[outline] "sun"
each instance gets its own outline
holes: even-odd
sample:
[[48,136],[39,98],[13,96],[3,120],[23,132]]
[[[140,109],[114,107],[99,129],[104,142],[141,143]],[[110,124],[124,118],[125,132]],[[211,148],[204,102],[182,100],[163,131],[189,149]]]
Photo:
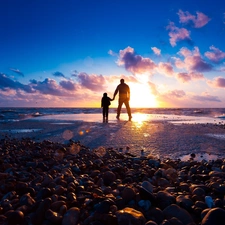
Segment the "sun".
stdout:
[[128,86],[130,86],[130,90],[131,94],[130,99],[130,106],[134,108],[145,108],[158,107],[158,104],[156,98],[151,92],[150,88],[149,88],[148,84],[134,83],[132,83]]

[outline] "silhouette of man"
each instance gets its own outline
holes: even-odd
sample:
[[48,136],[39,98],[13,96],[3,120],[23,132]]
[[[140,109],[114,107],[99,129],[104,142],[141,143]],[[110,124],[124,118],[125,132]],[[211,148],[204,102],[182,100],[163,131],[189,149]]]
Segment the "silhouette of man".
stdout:
[[114,101],[115,97],[119,91],[118,107],[117,110],[117,117],[115,118],[119,119],[120,118],[120,114],[123,103],[125,104],[129,118],[130,121],[132,117],[131,114],[131,112],[129,104],[130,96],[130,89],[128,85],[124,82],[124,79],[122,79],[121,78],[120,83],[117,87],[114,93],[113,99]]

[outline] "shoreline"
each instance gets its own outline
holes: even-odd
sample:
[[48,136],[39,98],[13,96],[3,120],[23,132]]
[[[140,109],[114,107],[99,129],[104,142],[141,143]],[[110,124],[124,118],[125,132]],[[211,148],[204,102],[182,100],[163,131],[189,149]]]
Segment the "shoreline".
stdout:
[[141,150],[144,150],[144,156],[152,154],[160,158],[167,158],[175,159],[190,155],[192,153],[205,155],[206,154],[219,157],[220,158],[225,156],[225,130],[223,124],[211,123],[193,123],[188,120],[182,120],[178,117],[173,115],[169,118],[162,115],[160,117],[156,116],[154,120],[151,120],[147,117],[141,120],[138,117],[139,114],[130,121],[124,119],[128,115],[124,114],[122,120],[118,121],[110,116],[108,124],[101,121],[101,115],[96,115],[90,122],[86,116],[87,121],[79,120],[72,120],[68,116],[66,121],[64,115],[63,118],[55,117],[44,119],[40,117],[33,118],[4,124],[0,124],[0,138],[8,137],[9,138],[30,138],[35,141],[40,142],[46,140],[62,143],[66,143],[70,140],[77,141],[84,145],[92,150],[102,146],[106,148],[112,148],[118,151],[121,147],[125,151],[126,147],[129,147],[129,152],[137,156],[141,156]]

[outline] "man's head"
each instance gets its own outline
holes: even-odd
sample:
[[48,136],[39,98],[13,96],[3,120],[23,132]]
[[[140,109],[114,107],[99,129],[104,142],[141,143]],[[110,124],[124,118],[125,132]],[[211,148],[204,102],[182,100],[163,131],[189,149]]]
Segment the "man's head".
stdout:
[[124,83],[124,79],[121,79],[120,82],[122,85]]

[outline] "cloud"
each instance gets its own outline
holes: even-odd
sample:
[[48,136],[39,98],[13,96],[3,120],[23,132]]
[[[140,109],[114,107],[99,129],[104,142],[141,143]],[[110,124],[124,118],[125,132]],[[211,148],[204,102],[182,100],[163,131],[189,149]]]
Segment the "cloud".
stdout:
[[175,58],[175,64],[178,69],[184,68],[188,70],[188,72],[206,72],[212,70],[212,65],[203,60],[203,59],[200,54],[198,46],[197,48],[196,46],[192,52],[186,48],[184,47],[177,53],[180,54],[182,56],[184,56],[184,61],[178,58]]
[[168,26],[165,28],[171,32],[169,32],[170,40],[169,38],[170,42],[170,43],[172,47],[176,46],[177,42],[180,41],[187,41],[190,45],[192,42],[190,36],[190,31],[188,31],[188,30],[184,28],[180,28],[176,27],[174,23],[172,22],[170,22]]
[[18,90],[20,89],[28,93],[33,93],[34,91],[29,85],[25,85],[20,83],[20,82],[12,80],[13,79],[8,78],[5,74],[1,73],[0,74],[0,89],[5,90],[6,88],[15,89],[13,90]]
[[61,77],[65,78],[65,75],[62,73],[58,71],[55,72],[51,74],[54,75],[56,77]]
[[210,81],[207,81],[208,85],[209,85],[216,88],[225,88],[225,78],[221,77],[215,77],[212,81],[208,80]]
[[63,87],[61,88],[63,88],[70,91],[75,91],[76,89],[76,84],[74,82],[67,80],[63,80],[62,82],[61,80],[59,84]]
[[173,68],[171,64],[167,62],[168,63],[160,62],[158,65],[157,69],[159,73],[163,74],[167,76],[173,76],[174,74]]
[[42,81],[30,80],[30,82],[33,88],[34,89],[38,91],[43,94],[53,95],[58,96],[64,96],[68,94],[69,93],[64,92],[56,82],[56,81],[52,79],[46,78],[45,80],[41,82]]
[[71,76],[75,76],[75,77],[80,73],[76,70],[74,70],[71,72]]
[[87,73],[83,72],[82,72],[77,75],[78,80],[82,86],[93,91],[101,91],[104,87],[105,82],[105,78],[101,75],[97,75],[93,74],[94,75],[88,75]]
[[210,46],[211,53],[210,51],[209,51],[205,53],[205,56],[213,62],[217,63],[224,59],[225,59],[225,52],[223,52],[219,49],[213,46]]
[[181,10],[180,9],[178,13],[177,13],[179,17],[179,22],[185,24],[187,24],[192,23],[195,28],[200,28],[206,25],[211,19],[207,16],[204,14],[200,12],[196,12],[197,15],[196,16],[189,13],[188,11],[184,12]]
[[144,58],[141,56],[136,54],[133,48],[132,48],[128,46],[128,47],[123,50],[120,50],[119,53],[118,65],[120,66],[124,65],[127,71],[128,71],[134,74],[140,74],[147,73],[152,74],[153,70],[155,69],[156,65],[150,58]]
[[19,75],[24,77],[24,75],[20,70],[12,68],[9,68],[9,69]]
[[111,50],[109,50],[108,53],[109,55],[113,56],[117,56],[119,55]]
[[210,102],[208,101],[213,102],[221,102],[221,100],[217,97],[219,96],[212,96],[206,93],[203,93],[203,94],[199,96],[200,95],[196,95],[192,96],[192,99],[195,100],[203,102]]
[[154,53],[154,54],[159,55],[161,55],[161,50],[156,47],[151,47],[151,48]]
[[176,77],[179,78],[177,79],[184,83],[186,83],[193,80],[197,80],[204,79],[204,75],[201,73],[195,73],[193,72],[189,73],[181,72],[183,73],[178,73]]
[[170,98],[182,98],[187,94],[182,90],[171,90],[173,91],[169,91],[166,95]]

